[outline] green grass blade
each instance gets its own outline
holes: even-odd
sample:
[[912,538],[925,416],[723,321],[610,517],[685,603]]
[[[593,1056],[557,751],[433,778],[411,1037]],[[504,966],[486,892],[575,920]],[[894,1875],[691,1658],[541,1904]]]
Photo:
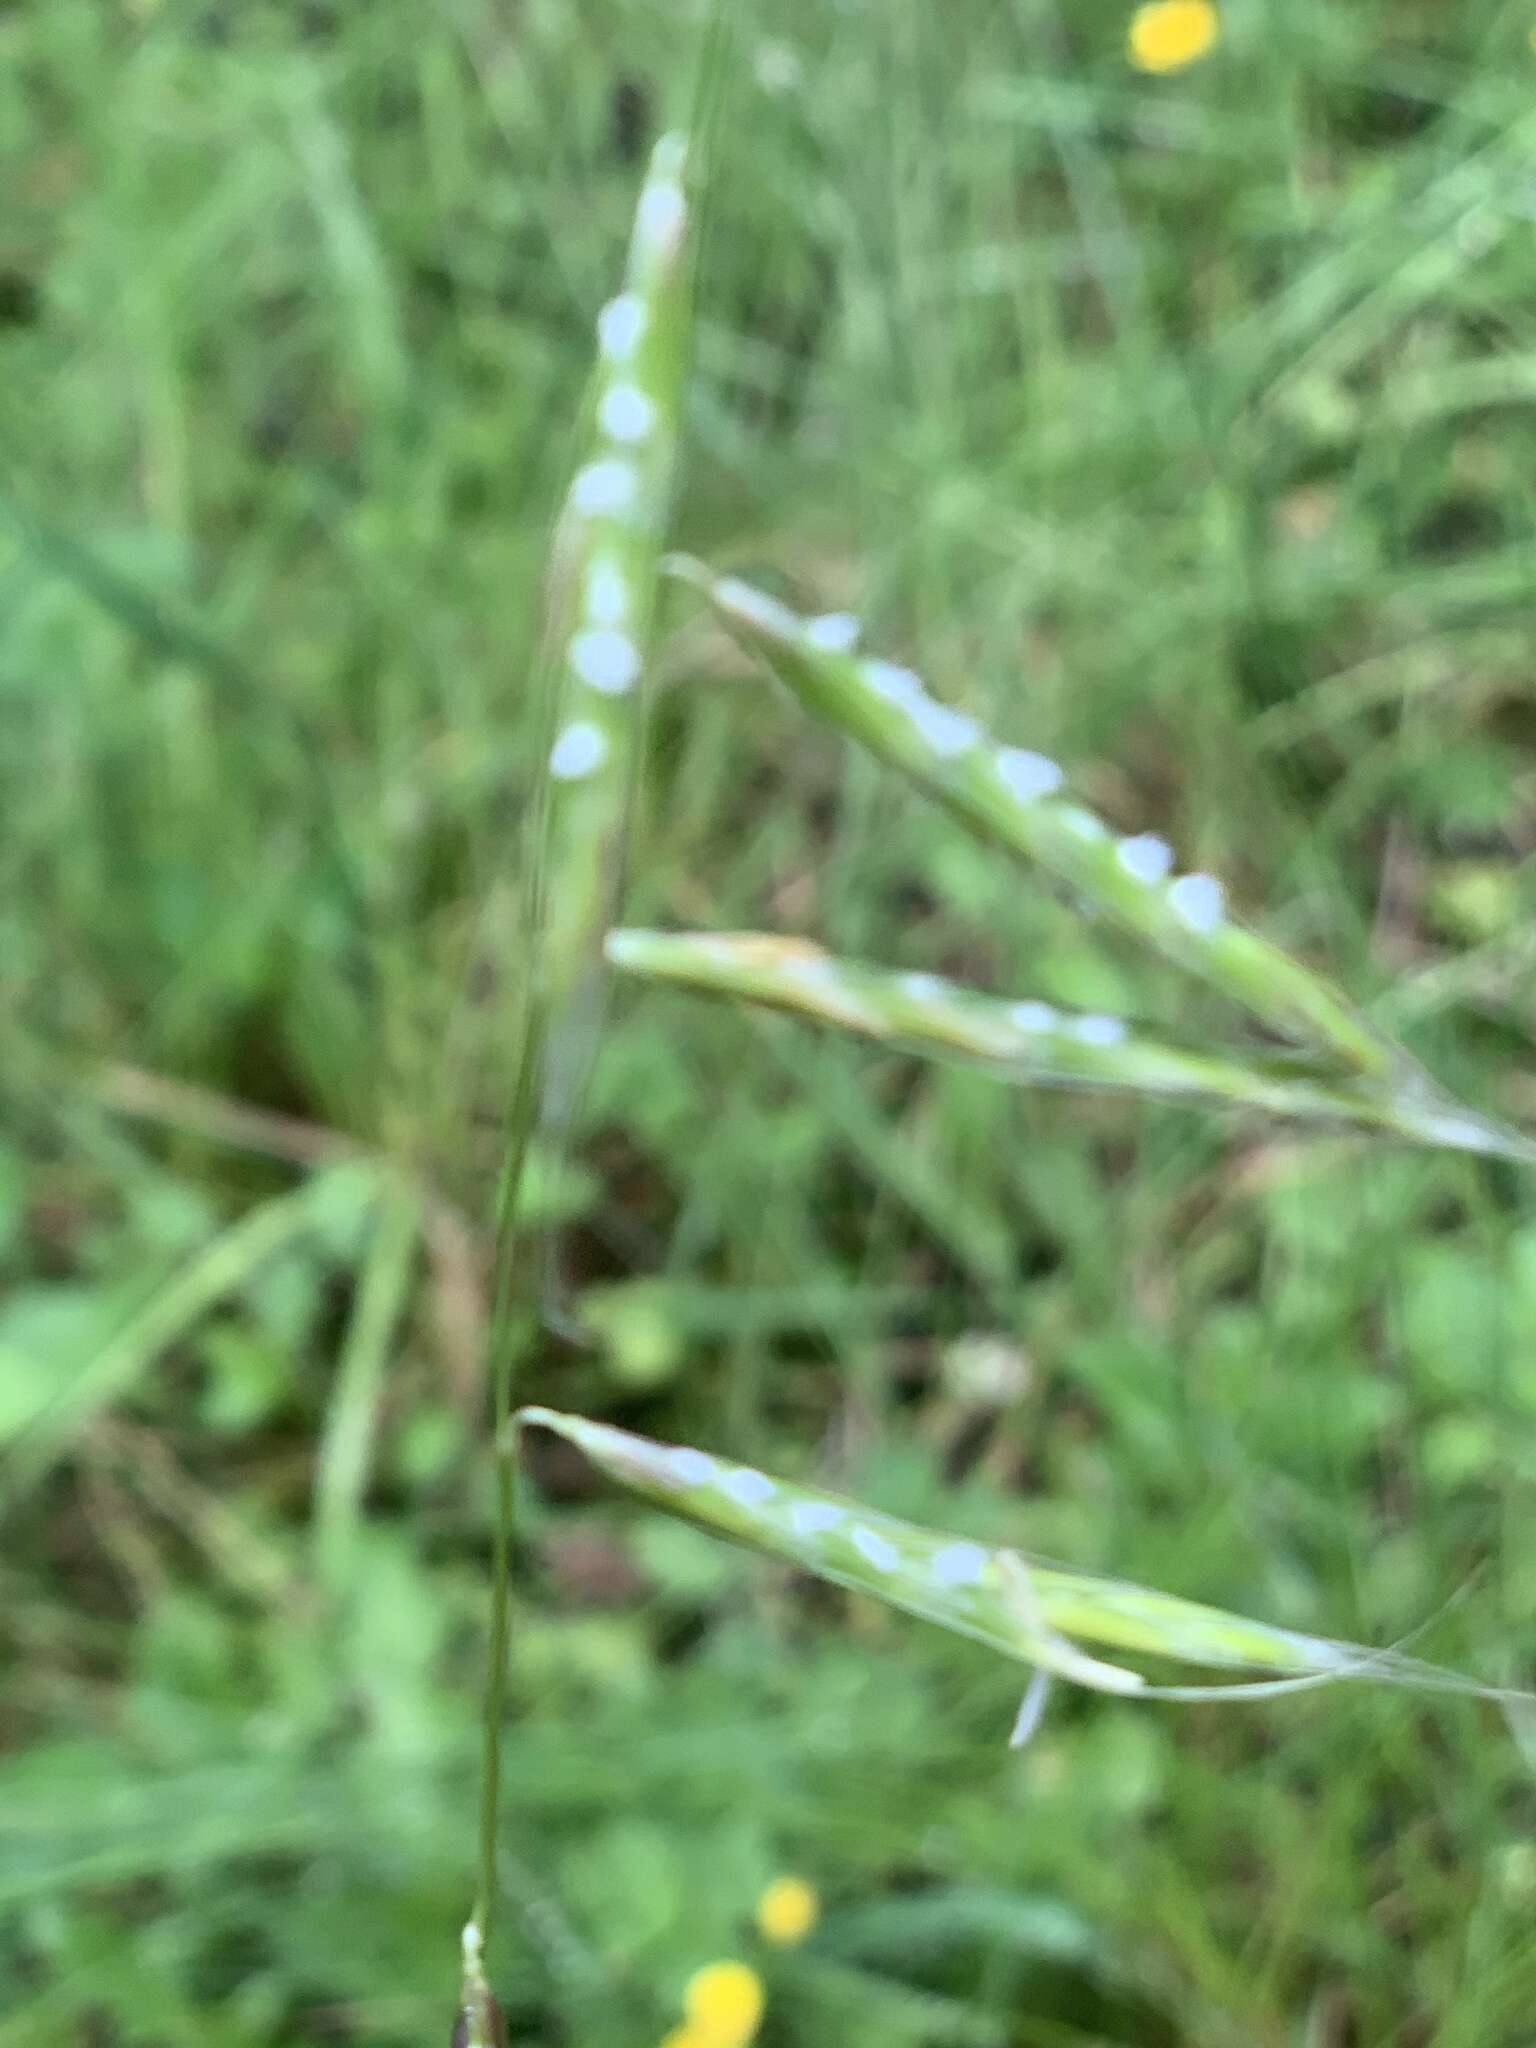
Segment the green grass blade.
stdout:
[[1238,1057],[1171,1045],[1132,1031],[1118,1016],[1067,1012],[1038,1000],[1009,1001],[983,995],[928,973],[896,973],[844,961],[807,942],[757,933],[707,934],[621,930],[609,934],[606,951],[612,964],[638,979],[775,1007],[888,1046],[930,1057],[980,1064],[1009,1081],[1035,1086],[1112,1089],[1153,1096],[1195,1098],[1303,1121],[1355,1125],[1412,1141],[1528,1160],[1536,1159],[1536,1144],[1438,1098],[1388,1084],[1378,1087],[1257,1053]]
[[9,1507],[48,1473],[90,1423],[227,1296],[249,1283],[265,1264],[312,1230],[327,1200],[334,1175],[354,1182],[359,1168],[350,1163],[315,1174],[302,1188],[261,1204],[210,1243],[134,1313],[20,1437],[0,1468],[0,1504]]
[[382,1195],[373,1222],[372,1242],[361,1277],[338,1368],[316,1464],[313,1537],[316,1560],[322,1581],[337,1591],[344,1585],[358,1535],[369,1461],[394,1338],[406,1304],[420,1232],[419,1201],[402,1186]]
[[1344,996],[1308,968],[1230,917],[1219,882],[1203,873],[1173,874],[1171,849],[1151,834],[1119,839],[1096,815],[1063,793],[1063,773],[1055,763],[1026,749],[996,745],[973,720],[935,701],[911,669],[858,655],[777,601],[734,578],[719,578],[697,563],[674,560],[668,567],[702,594],[739,644],[761,656],[808,710],[834,725],[945,804],[972,830],[1047,870],[1057,880],[1283,1035],[1317,1046],[1350,1069],[1381,1078],[1406,1064],[1406,1056],[1380,1037]]
[[1077,1652],[1075,1640],[1219,1671],[1255,1674],[1261,1692],[1352,1677],[1501,1697],[1497,1690],[1396,1654],[1284,1629],[1136,1585],[1034,1564],[1010,1549],[959,1539],[686,1447],[664,1444],[576,1416],[531,1406],[518,1412],[517,1423],[545,1427],[572,1442],[611,1478],[667,1510],[828,1581],[985,1644],[1005,1656],[1102,1691],[1176,1697],[1238,1697],[1247,1686],[1153,1687],[1137,1673]]

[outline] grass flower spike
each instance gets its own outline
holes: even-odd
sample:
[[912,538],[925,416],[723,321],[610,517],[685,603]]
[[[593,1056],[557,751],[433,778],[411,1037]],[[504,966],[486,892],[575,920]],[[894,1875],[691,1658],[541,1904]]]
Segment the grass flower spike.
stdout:
[[546,988],[558,1003],[595,963],[600,935],[612,903],[639,732],[639,693],[654,606],[659,552],[671,487],[688,331],[686,141],[679,134],[658,141],[639,197],[622,290],[599,314],[592,443],[568,490],[556,546],[552,601],[557,704],[549,762],[551,806],[544,954]]
[[1151,0],[1134,11],[1127,33],[1127,55],[1137,69],[1154,74],[1168,74],[1187,68],[1208,54],[1219,39],[1221,23],[1217,8],[1207,0]]
[[[664,1444],[582,1418],[534,1407],[519,1411],[518,1424],[542,1426],[570,1440],[614,1480],[672,1512],[828,1581],[982,1643],[1008,1658],[1103,1692],[1149,1698],[1236,1698],[1357,1677],[1500,1698],[1498,1691],[1400,1655],[1276,1627],[1124,1582],[1033,1564],[1010,1549],[943,1534],[689,1447]],[[1075,1638],[1125,1654],[1170,1660],[1229,1674],[1253,1674],[1237,1682],[1155,1687],[1138,1671],[1083,1652]]]
[[[576,1112],[591,1050],[584,985],[600,968],[602,936],[617,892],[640,730],[640,687],[655,600],[663,528],[670,497],[688,334],[686,138],[672,133],[658,140],[638,199],[621,289],[597,317],[591,441],[567,492],[555,540],[544,645],[537,682],[548,755],[534,781],[526,891],[527,989],[522,1035],[511,1069],[503,1159],[493,1205],[495,1282],[486,1353],[496,1431],[503,1434],[510,1411],[515,1330],[530,1266],[517,1204],[537,1134],[557,1139]],[[513,1500],[510,1467],[498,1465],[486,1690],[483,1701],[479,1876],[472,1918],[479,1954],[492,1935],[497,1884],[498,1797],[509,1616],[509,1558]],[[490,2048],[491,2009],[482,1998],[468,2001],[468,2048]]]
[[1134,1031],[1117,1016],[1069,1011],[1037,999],[1005,1000],[976,993],[930,973],[896,973],[843,961],[804,941],[754,933],[706,934],[621,930],[608,934],[608,960],[637,979],[774,1007],[898,1050],[980,1066],[1015,1084],[1128,1091],[1148,1096],[1198,1099],[1279,1117],[1354,1126],[1412,1141],[1481,1153],[1530,1158],[1530,1142],[1462,1109],[1402,1092],[1386,1092],[1300,1059],[1245,1053],[1240,1057],[1173,1045]]
[[[1154,1093],[1205,1094],[1287,1114],[1363,1123],[1445,1147],[1532,1161],[1536,1142],[1452,1099],[1324,978],[1230,915],[1220,881],[1205,872],[1177,872],[1172,849],[1152,832],[1119,835],[1066,792],[1064,770],[1040,752],[991,740],[973,719],[934,700],[911,668],[854,653],[847,632],[830,633],[737,578],[716,578],[700,564],[673,557],[668,570],[701,591],[734,639],[763,658],[803,705],[938,799],[972,832],[1032,864],[1309,1055],[1308,1064],[1184,1052],[1138,1040],[1114,1017],[1061,1018],[1037,1001],[1012,1006],[1012,1035],[1001,1013],[929,976],[884,978],[807,953],[748,956],[750,941],[704,942],[686,966],[675,949],[662,970],[703,985],[705,961],[718,982],[726,970],[757,973],[756,998],[813,1010],[847,1028],[972,1057],[1013,1059],[1036,1080],[1139,1087]],[[621,933],[609,950],[625,966],[656,966],[664,942]]]
[[700,565],[674,560],[670,568],[704,594],[722,623],[745,648],[760,655],[810,712],[831,723],[938,799],[974,831],[1032,863],[1283,1035],[1321,1048],[1346,1068],[1381,1077],[1392,1072],[1403,1060],[1329,983],[1230,916],[1220,882],[1205,873],[1175,873],[1171,848],[1149,833],[1122,838],[1066,792],[1062,768],[1036,751],[992,741],[972,719],[934,700],[912,669],[823,646],[792,610],[734,578],[716,578]]
[[815,1888],[803,1879],[785,1874],[767,1886],[757,1902],[754,1916],[757,1929],[764,1939],[778,1946],[791,1946],[799,1943],[813,1930],[820,1915],[820,1900]]

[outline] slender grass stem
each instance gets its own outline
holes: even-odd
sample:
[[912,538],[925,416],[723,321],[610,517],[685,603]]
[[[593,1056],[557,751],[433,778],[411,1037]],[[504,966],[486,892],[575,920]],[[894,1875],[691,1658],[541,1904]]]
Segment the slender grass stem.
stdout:
[[660,557],[680,433],[680,409],[689,338],[689,248],[688,149],[685,137],[672,133],[657,142],[638,202],[622,290],[598,315],[591,440],[569,489],[556,540],[551,592],[551,657],[557,710],[549,755],[548,894],[538,959],[547,1002],[559,1021],[559,1058],[551,1060],[542,1086],[547,1124],[570,1125],[583,1088],[599,1011],[589,995],[601,970],[601,938],[621,890],[630,816],[644,730],[650,643],[656,608]]
[[[523,1295],[521,1257],[524,1240],[518,1224],[518,1199],[537,1121],[538,1085],[543,1063],[544,1026],[541,1006],[531,993],[508,1119],[508,1137],[495,1197],[495,1291],[488,1335],[488,1347],[495,1442],[500,1445],[511,1413],[518,1305]],[[494,1461],[495,1510],[492,1528],[491,1599],[484,1711],[477,1885],[470,1923],[479,1929],[480,1951],[488,1944],[494,1922],[496,1894],[495,1871],[501,1760],[501,1730],[505,1707],[507,1654],[510,1631],[510,1562],[515,1503],[515,1475],[511,1459],[498,1454]]]

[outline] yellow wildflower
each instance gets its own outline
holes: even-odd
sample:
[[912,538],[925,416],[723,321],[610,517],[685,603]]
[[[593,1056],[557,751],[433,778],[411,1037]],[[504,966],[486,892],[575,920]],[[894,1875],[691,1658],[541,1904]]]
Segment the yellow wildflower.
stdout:
[[803,1940],[819,1919],[820,1903],[816,1890],[806,1880],[791,1876],[782,1876],[773,1881],[760,1896],[755,1911],[756,1926],[764,1938],[774,1944],[791,1945]]
[[683,2024],[668,2031],[659,2044],[659,2048],[715,2048],[714,2038],[688,2024]]
[[1206,56],[1220,35],[1220,17],[1211,0],[1147,0],[1132,16],[1128,31],[1127,48],[1129,59],[1138,69],[1157,74],[1176,72]]
[[691,1977],[684,1991],[685,2037],[690,2034],[699,2048],[744,2048],[758,2029],[764,2006],[763,1982],[749,1964],[729,1959],[704,1966]]

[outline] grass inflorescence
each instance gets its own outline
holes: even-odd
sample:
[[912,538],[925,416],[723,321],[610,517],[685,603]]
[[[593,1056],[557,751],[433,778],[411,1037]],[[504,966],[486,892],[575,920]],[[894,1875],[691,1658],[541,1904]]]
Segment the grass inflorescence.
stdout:
[[[975,730],[1106,830],[1073,872],[977,839],[938,789],[804,712],[720,611],[675,591],[636,686],[611,640],[616,584],[551,575],[549,535],[572,484],[649,418],[596,356],[651,156],[697,46],[688,8],[237,10],[52,3],[4,22],[12,204],[0,241],[0,727],[0,1507],[0,2048],[81,2036],[223,2045],[442,2039],[466,1907],[494,1506],[484,1473],[484,1332],[496,1309],[484,1194],[526,1113],[530,1170],[508,1179],[503,1240],[563,1252],[546,1325],[530,1259],[496,1337],[518,1396],[1024,1563],[1008,1613],[1052,1657],[1037,1572],[1071,1570],[1087,1602],[1177,1600],[1319,1643],[1404,1643],[1439,1667],[1527,1683],[1536,1234],[1521,1161],[1183,1100],[1034,1081],[1150,1046],[1359,1097],[1386,1043],[1412,1112],[1517,1134],[1531,1121],[1529,695],[1528,20],[1506,7],[1021,7],[973,13],[785,4],[734,21],[727,111],[693,187],[709,197],[684,467],[664,540],[747,589],[793,594],[808,649],[920,673],[929,738]],[[1532,1886],[1525,1709],[1371,1683],[1191,1713],[1030,1684],[1015,1658],[615,1496],[567,1442],[536,1430],[513,1563],[520,1597],[484,1969],[517,2039],[697,2041],[688,1987],[722,1961],[758,1980],[758,2038],[850,2044],[1415,2040],[1526,2048]],[[1093,884],[1171,894],[1304,970],[1285,1021],[1169,950]],[[648,799],[621,919],[690,969],[591,1003],[629,775]],[[516,1098],[531,844],[568,941],[549,1007],[558,1052]],[[1025,1002],[1067,1025],[1006,1088],[964,1039]],[[564,726],[613,714],[612,782],[548,774]],[[815,1927],[780,1944],[753,1912],[786,1870],[815,1878]],[[832,963],[795,1005],[820,1031],[763,1012],[802,947]],[[768,954],[712,958],[734,1000],[698,1002],[703,949],[744,933]],[[556,855],[547,824],[591,797],[593,822]],[[1135,1671],[1145,1644],[1083,1642],[1083,1654]]]

